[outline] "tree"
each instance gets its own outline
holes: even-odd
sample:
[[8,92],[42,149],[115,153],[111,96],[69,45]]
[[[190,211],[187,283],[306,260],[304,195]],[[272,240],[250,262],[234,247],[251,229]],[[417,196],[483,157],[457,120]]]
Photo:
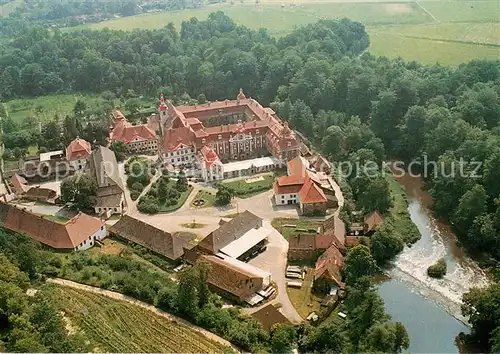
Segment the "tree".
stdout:
[[476,217],[486,212],[487,210],[487,197],[486,192],[483,186],[477,183],[473,188],[469,190],[461,197],[453,219],[455,225],[462,233],[466,234],[471,227]]
[[204,93],[200,93],[198,96],[197,100],[199,104],[203,104],[207,102],[207,101],[206,97]]
[[355,284],[357,280],[365,276],[370,276],[374,274],[376,270],[376,266],[375,262],[370,253],[369,248],[363,245],[359,245],[350,249],[348,253],[345,261],[344,272],[345,279],[347,284]]
[[113,141],[110,146],[109,148],[115,153],[116,159],[120,162],[124,160],[127,152],[127,148],[126,144],[122,141]]
[[80,99],[77,99],[73,109],[73,113],[78,117],[83,117],[85,112],[86,111],[88,107],[86,102]]
[[125,104],[125,108],[129,111],[131,115],[134,115],[138,113],[141,106],[140,100],[137,98],[131,98],[127,100]]
[[63,123],[63,133],[66,146],[68,144],[74,139],[79,136],[82,136],[83,132],[83,128],[77,116],[72,116],[66,115],[64,120]]
[[348,347],[349,341],[345,334],[342,330],[339,325],[333,322],[329,322],[311,330],[307,336],[303,339],[299,349],[302,352],[316,352],[321,353],[325,352],[330,353],[344,353],[348,352]]
[[60,149],[63,147],[62,140],[62,132],[60,124],[54,119],[43,126],[41,136],[41,138],[39,142],[39,146],[43,146],[49,149],[50,151]]
[[472,326],[471,333],[467,336],[469,340],[473,342],[481,352],[489,352],[493,344],[498,345],[498,342],[492,340],[493,335],[498,335],[498,328],[500,328],[500,283],[496,282],[485,288],[473,288],[463,296],[462,314],[469,318],[469,322]]
[[405,327],[399,322],[386,322],[388,323],[378,324],[371,327],[362,343],[360,348],[362,352],[382,352],[399,353],[403,350],[409,348],[409,338]]
[[377,210],[383,214],[387,212],[393,205],[387,180],[381,176],[378,176],[373,178],[369,179],[368,183],[364,183],[364,190],[358,195],[357,202],[358,206],[362,208],[365,213],[369,213]]
[[383,264],[390,260],[402,251],[404,247],[404,243],[401,237],[391,224],[385,222],[375,233],[372,237],[371,242],[371,250],[373,257],[377,262],[379,264]]
[[294,326],[287,324],[278,324],[272,328],[270,341],[271,343],[271,353],[291,353],[295,343],[296,339],[296,331]]
[[209,263],[202,261],[198,261],[194,267],[198,277],[197,284],[197,291],[199,303],[199,307],[201,308],[208,304],[210,296],[210,292],[208,286],[208,279],[209,273],[211,269]]
[[8,117],[7,111],[5,107],[4,103],[0,102],[0,118],[4,119]]
[[61,200],[65,203],[73,203],[78,210],[88,210],[93,208],[95,204],[97,192],[97,185],[93,178],[84,174],[82,175],[77,175],[66,178],[61,184]]
[[199,309],[198,305],[199,301],[197,291],[197,287],[198,281],[196,271],[193,267],[185,267],[179,272],[178,276],[179,282],[177,294],[177,305],[181,313],[189,317],[194,318]]
[[233,189],[224,185],[225,184],[219,184],[218,189],[216,193],[216,204],[218,205],[222,205],[222,206],[230,204],[233,197],[234,197],[235,193]]
[[179,173],[176,183],[176,187],[177,191],[182,192],[183,192],[187,191],[188,187],[188,184],[187,179],[183,173]]
[[344,135],[340,127],[336,126],[331,126],[327,128],[326,134],[323,138],[322,143],[322,148],[332,159],[336,160],[339,158],[342,151]]

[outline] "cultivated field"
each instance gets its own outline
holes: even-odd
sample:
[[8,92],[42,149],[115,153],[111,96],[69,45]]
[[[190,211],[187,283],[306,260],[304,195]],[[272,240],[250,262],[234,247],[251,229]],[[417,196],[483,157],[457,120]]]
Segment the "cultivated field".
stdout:
[[323,19],[337,19],[347,17],[365,24],[371,38],[370,53],[392,57],[401,57],[408,60],[416,60],[426,63],[438,62],[445,65],[456,65],[476,58],[493,59],[500,59],[500,0],[443,0],[416,2],[394,1],[360,1],[316,0],[312,1],[298,0],[261,0],[258,6],[254,1],[244,0],[231,3],[211,5],[200,8],[171,12],[146,14],[81,26],[74,28],[106,28],[121,29],[146,28],[150,29],[162,27],[171,22],[179,29],[182,22],[194,17],[205,20],[211,12],[219,10],[224,12],[236,22],[254,29],[267,28],[270,34],[277,36],[285,35],[297,27]]
[[55,292],[57,302],[73,327],[83,330],[88,338],[95,344],[94,352],[198,352],[222,353],[228,350],[187,326],[173,322],[161,316],[140,307],[90,292],[60,286]]

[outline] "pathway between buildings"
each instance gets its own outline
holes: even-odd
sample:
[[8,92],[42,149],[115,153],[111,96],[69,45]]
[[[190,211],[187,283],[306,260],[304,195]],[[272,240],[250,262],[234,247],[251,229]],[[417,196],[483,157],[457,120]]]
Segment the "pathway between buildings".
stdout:
[[215,334],[193,324],[181,318],[160,310],[153,306],[122,294],[99,288],[90,286],[59,278],[48,278],[47,282],[76,289],[82,290],[102,295],[111,298],[129,303],[140,307],[155,313],[160,316],[164,317],[171,321],[185,325],[198,332],[204,335],[208,338],[221,344],[232,348],[238,352],[242,351],[226,340],[220,337]]

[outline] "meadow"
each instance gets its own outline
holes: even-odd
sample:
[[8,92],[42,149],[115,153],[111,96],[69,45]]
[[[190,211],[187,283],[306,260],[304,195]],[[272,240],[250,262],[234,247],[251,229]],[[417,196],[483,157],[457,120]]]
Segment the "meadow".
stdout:
[[170,12],[151,13],[70,28],[74,30],[84,28],[100,29],[105,28],[128,30],[135,28],[153,29],[162,27],[171,22],[180,30],[181,23],[193,17],[204,20],[214,11],[222,11],[238,23],[254,29],[266,28],[271,35],[279,37],[290,33],[294,28],[312,23],[322,19],[338,19],[346,17],[364,23],[372,41],[368,51],[376,55],[381,55],[393,58],[398,57],[430,64],[438,62],[444,65],[457,65],[475,58],[490,59],[500,59],[500,0],[443,0],[416,2],[380,2],[376,1],[364,2],[351,1],[317,0],[313,3],[294,0],[262,0],[258,3],[245,1],[210,5],[201,8]]
[[57,114],[61,120],[66,115],[72,113],[75,103],[79,98],[84,100],[89,106],[98,100],[98,96],[84,96],[77,94],[56,94],[58,95],[43,96],[26,99],[25,98],[12,100],[5,102],[6,108],[10,117],[21,124],[23,119],[29,116],[34,117],[40,122],[45,122],[53,119],[56,114]]
[[185,325],[177,323],[150,311],[123,301],[112,299],[98,294],[66,287],[58,287],[54,293],[56,302],[70,323],[69,328],[82,330],[93,343],[95,352],[199,352],[222,353],[227,351],[227,349]]

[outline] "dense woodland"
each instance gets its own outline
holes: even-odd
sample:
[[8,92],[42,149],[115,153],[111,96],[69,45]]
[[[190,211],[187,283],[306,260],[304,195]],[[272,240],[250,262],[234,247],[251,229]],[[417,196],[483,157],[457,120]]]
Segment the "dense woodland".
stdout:
[[[500,258],[500,186],[497,181],[500,171],[500,62],[478,60],[453,68],[378,58],[362,52],[369,46],[369,39],[362,24],[345,19],[340,21],[322,21],[299,29],[280,39],[271,38],[265,30],[253,31],[236,24],[219,11],[205,21],[191,20],[183,24],[178,32],[171,24],[160,30],[62,32],[40,28],[29,29],[1,46],[0,66],[1,100],[63,92],[105,93],[106,97],[126,97],[131,93],[155,98],[161,90],[175,102],[192,98],[218,100],[234,97],[240,87],[250,96],[273,108],[296,129],[320,144],[319,148],[334,161],[360,162],[359,175],[351,174],[346,180],[351,189],[345,191],[354,208],[368,212],[376,209],[386,213],[392,203],[387,180],[379,175],[368,177],[363,162],[373,161],[380,165],[383,160],[399,159],[407,163],[415,160],[436,162],[438,167],[427,166],[426,184],[435,201],[434,209],[438,216],[452,223],[462,244],[486,265],[495,265]],[[64,136],[74,136],[77,129],[88,129],[90,138],[97,133],[104,140],[107,115],[113,101],[108,99],[102,108],[91,114],[103,122],[100,129],[81,125],[88,112],[75,108],[75,114],[66,118],[63,126],[51,121],[39,135],[23,136],[31,142],[53,137],[54,129],[64,129]],[[498,310],[472,315],[473,329],[471,339],[484,351],[500,347]],[[401,250],[405,240],[392,236],[392,230],[383,230],[374,236],[383,252],[378,258],[385,261]],[[484,300],[489,306],[489,296],[499,296],[498,285],[489,291],[470,294],[463,311],[468,314]],[[26,127],[12,126],[10,133],[5,135],[7,148],[17,148],[20,143],[7,141],[27,132]]]

